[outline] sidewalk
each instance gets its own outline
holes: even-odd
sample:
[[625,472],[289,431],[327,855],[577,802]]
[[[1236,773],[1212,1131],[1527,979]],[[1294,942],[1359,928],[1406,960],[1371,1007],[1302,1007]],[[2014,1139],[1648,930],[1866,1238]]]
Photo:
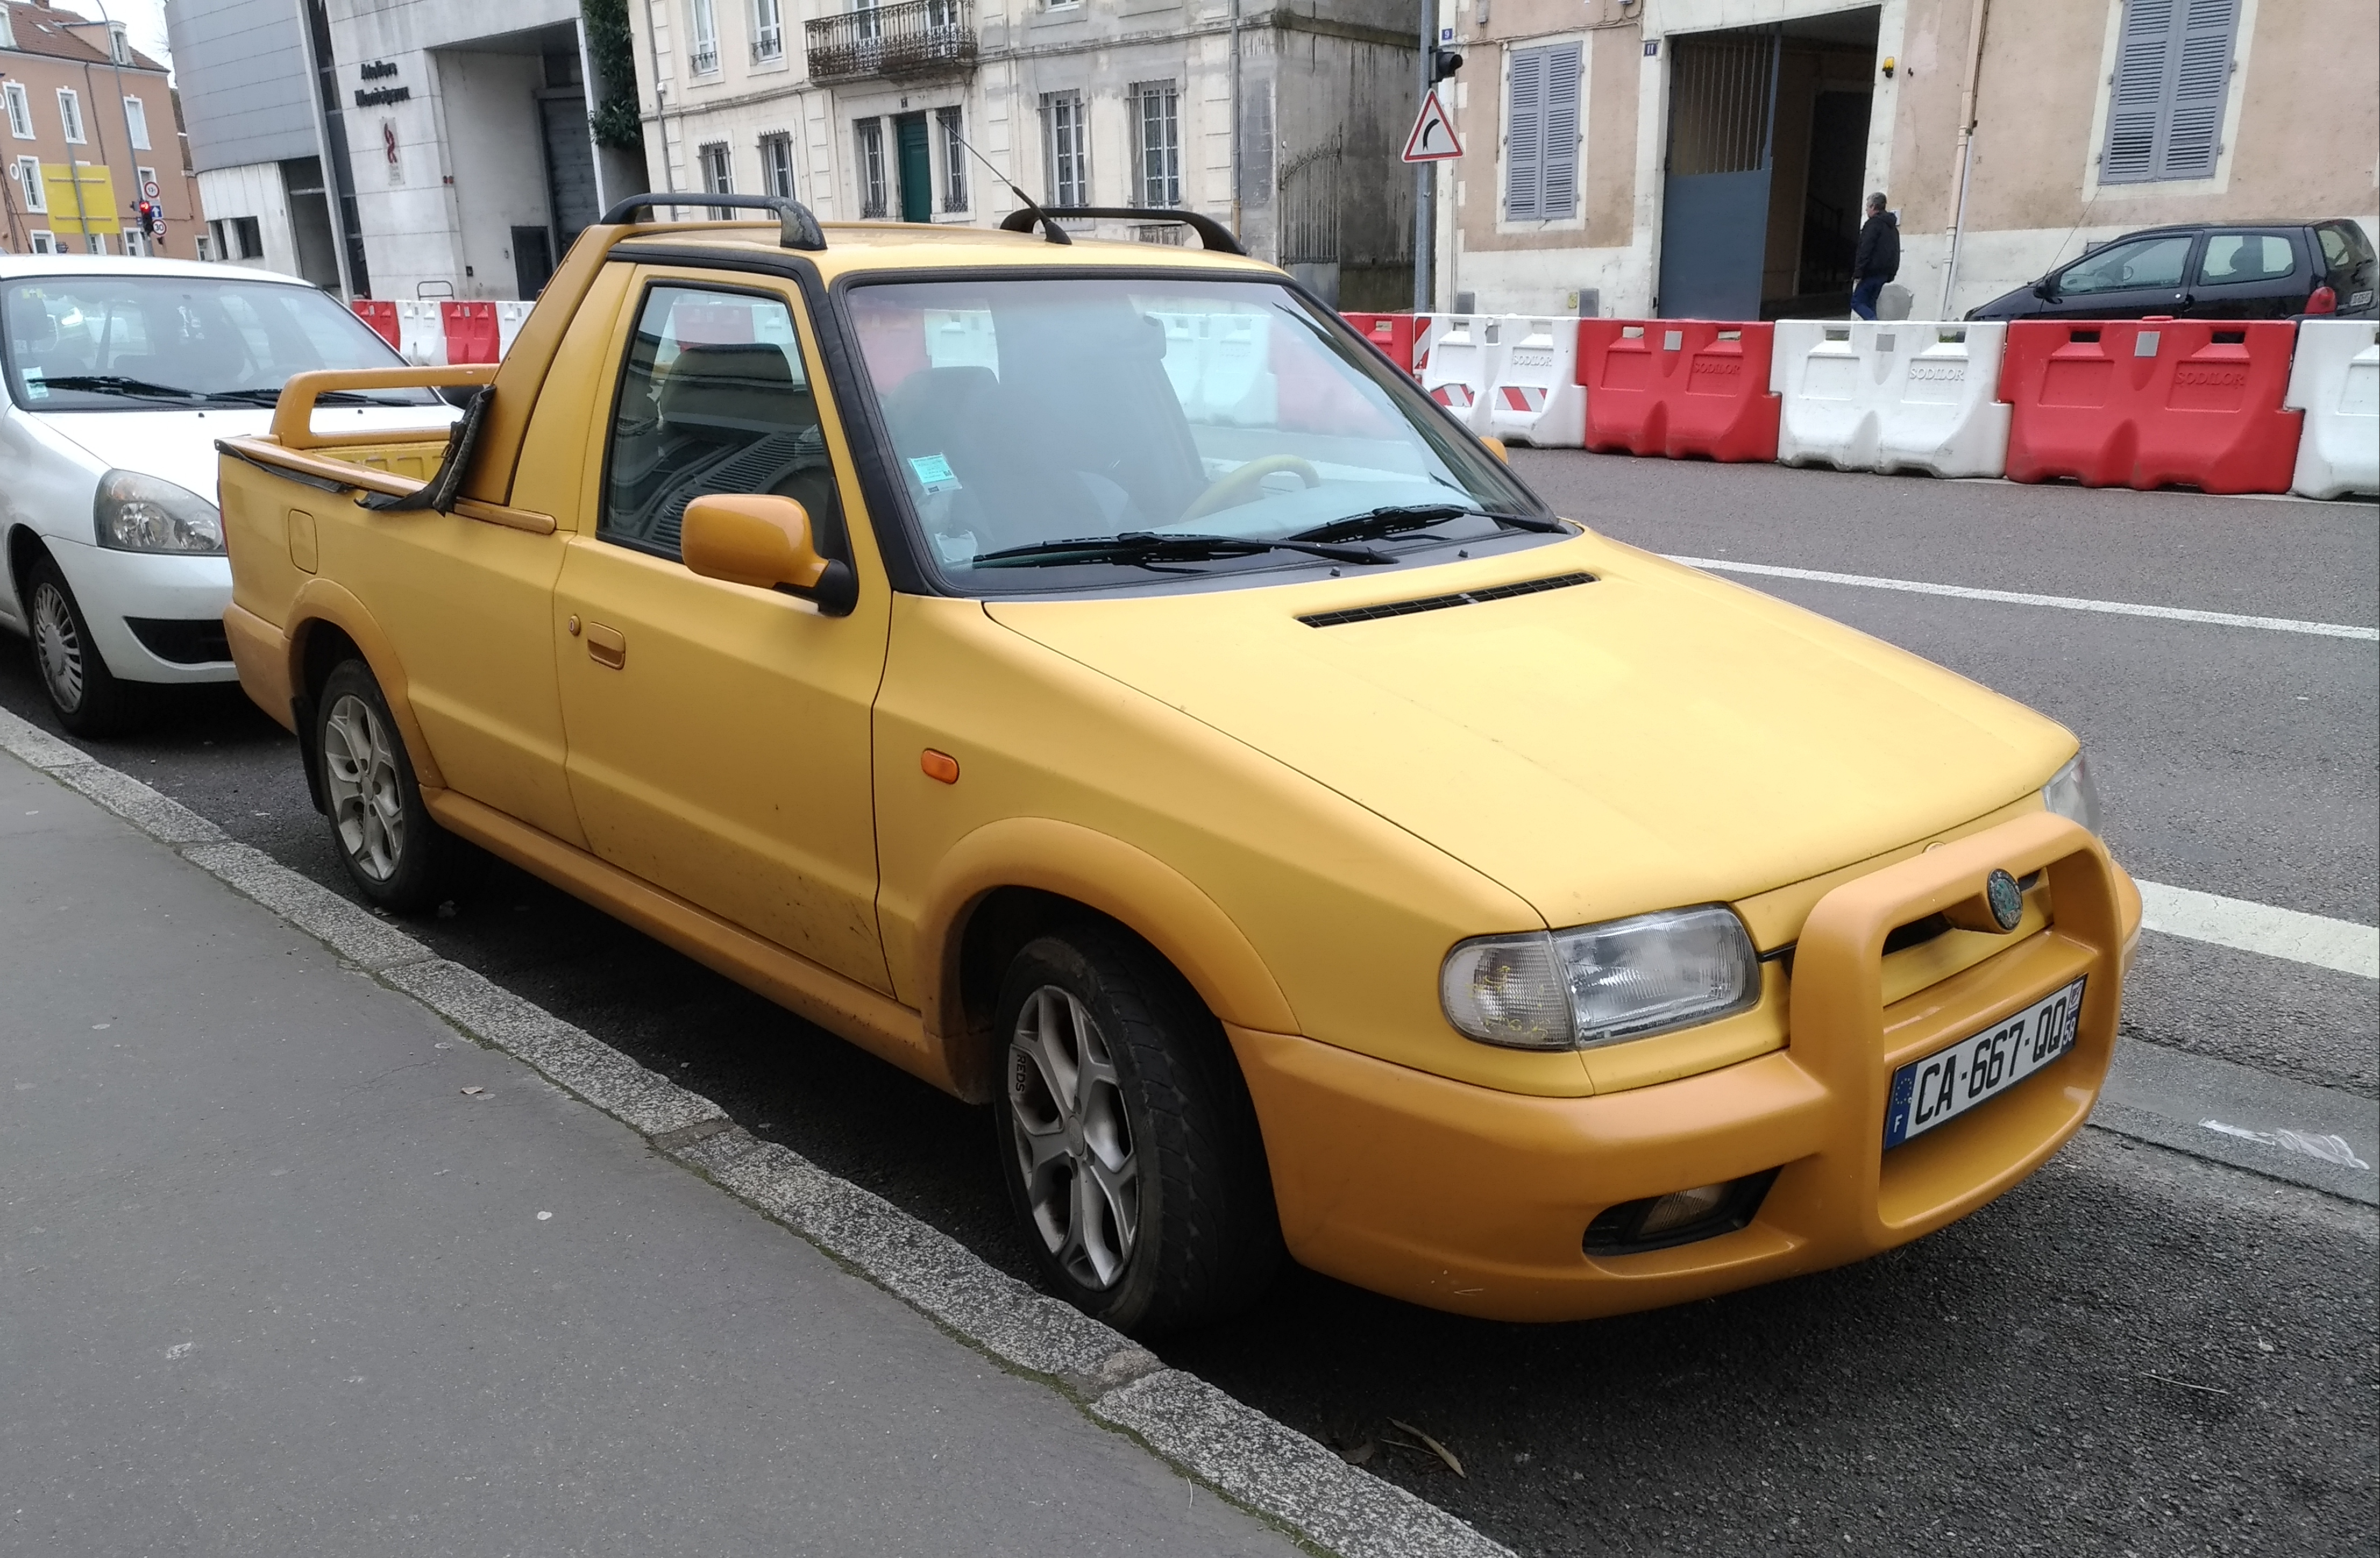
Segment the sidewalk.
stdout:
[[484,1048],[59,782],[0,752],[0,1550],[48,1553],[1292,1554],[1290,1540],[1182,1476],[1041,1382],[1010,1372],[504,1053]]

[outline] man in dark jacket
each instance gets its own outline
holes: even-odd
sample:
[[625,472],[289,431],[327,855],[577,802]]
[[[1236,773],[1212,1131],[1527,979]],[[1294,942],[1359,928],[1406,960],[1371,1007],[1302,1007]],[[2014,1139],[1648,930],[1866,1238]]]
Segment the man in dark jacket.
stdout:
[[1896,219],[1888,210],[1885,193],[1872,193],[1866,203],[1867,215],[1858,237],[1852,270],[1852,312],[1858,318],[1872,321],[1877,319],[1876,304],[1882,286],[1896,277],[1900,262],[1900,242]]

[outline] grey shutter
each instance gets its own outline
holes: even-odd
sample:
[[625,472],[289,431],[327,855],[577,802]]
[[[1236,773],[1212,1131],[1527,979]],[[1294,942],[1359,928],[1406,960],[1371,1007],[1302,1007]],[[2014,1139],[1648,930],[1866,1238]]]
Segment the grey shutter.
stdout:
[[2165,109],[2165,138],[2157,176],[2164,178],[2204,178],[2214,175],[2230,70],[2236,18],[2236,0],[2186,0],[2178,31],[2175,67]]
[[2228,83],[2238,12],[2237,0],[2126,0],[2101,165],[2102,184],[2209,177],[2214,173]]
[[2126,0],[2107,119],[2107,139],[2102,156],[2101,183],[2145,182],[2155,176],[2157,133],[2164,102],[2176,0]]
[[1578,179],[1581,47],[1576,44],[1545,50],[1547,60],[1544,88],[1543,137],[1540,149],[1541,191],[1539,213],[1542,219],[1566,219],[1575,214]]
[[1515,50],[1511,56],[1506,153],[1506,217],[1511,220],[1536,220],[1542,215],[1541,152],[1545,133],[1545,70],[1548,49]]

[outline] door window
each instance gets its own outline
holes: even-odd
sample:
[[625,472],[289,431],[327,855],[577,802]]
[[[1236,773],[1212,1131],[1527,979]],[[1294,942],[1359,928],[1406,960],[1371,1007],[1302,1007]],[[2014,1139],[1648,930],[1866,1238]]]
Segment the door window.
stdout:
[[2058,290],[2064,297],[2180,286],[2192,238],[2185,234],[2115,243],[2069,267],[2059,277]]
[[843,521],[819,413],[788,307],[776,297],[676,286],[656,286],[647,294],[623,368],[607,453],[605,491],[597,532],[601,539],[675,559],[685,508],[694,497],[715,493],[772,493],[796,499],[808,514],[820,553],[833,557],[844,553]]
[[2216,233],[2209,237],[2199,266],[2198,282],[2202,285],[2231,285],[2289,279],[2297,267],[2294,250],[2289,239],[2279,235],[2245,233]]

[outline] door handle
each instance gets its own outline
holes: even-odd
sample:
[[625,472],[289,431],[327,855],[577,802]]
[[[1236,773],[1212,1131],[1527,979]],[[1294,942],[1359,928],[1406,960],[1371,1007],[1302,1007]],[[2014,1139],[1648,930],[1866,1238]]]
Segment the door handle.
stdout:
[[625,636],[616,630],[601,624],[590,621],[585,624],[585,636],[589,656],[599,664],[615,669],[624,668],[626,651]]

